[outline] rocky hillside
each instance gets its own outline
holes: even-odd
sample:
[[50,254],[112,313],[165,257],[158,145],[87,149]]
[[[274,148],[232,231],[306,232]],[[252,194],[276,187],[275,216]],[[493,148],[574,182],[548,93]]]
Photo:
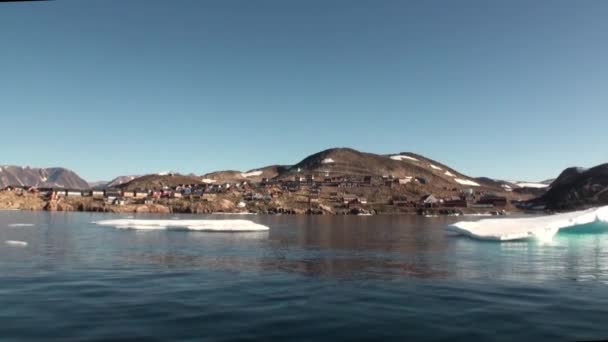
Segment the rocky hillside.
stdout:
[[255,182],[260,182],[264,178],[272,179],[278,176],[280,172],[288,167],[276,165],[272,165],[243,172],[231,170],[227,171],[220,171],[204,174],[206,175],[201,176],[202,180],[207,183],[238,182],[246,181]]
[[431,187],[452,188],[483,188],[494,191],[504,191],[501,187],[495,184],[471,178],[444,164],[417,154],[406,152],[389,155],[382,155],[362,152],[348,148],[333,148],[311,155],[293,166],[281,169],[278,177],[283,178],[311,174],[322,177],[359,176],[385,176],[392,175],[399,178],[413,179],[417,177],[425,179]]
[[562,210],[576,209],[591,206],[608,204],[608,163],[588,169],[578,168],[573,167],[564,170],[556,180],[551,183],[551,188],[539,200],[545,204],[551,209]]
[[159,190],[163,189],[163,187],[174,187],[183,184],[201,184],[202,182],[200,177],[187,176],[178,174],[152,174],[150,175],[142,176],[125,183],[119,185],[116,187],[126,190],[154,189]]
[[17,186],[55,187],[78,189],[89,189],[89,184],[74,172],[70,170],[62,168],[36,168],[13,166],[0,166],[0,187],[10,186],[8,185]]

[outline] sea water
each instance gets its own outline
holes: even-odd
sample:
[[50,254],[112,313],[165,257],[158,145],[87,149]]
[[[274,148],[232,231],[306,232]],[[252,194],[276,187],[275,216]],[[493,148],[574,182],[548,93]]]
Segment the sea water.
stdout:
[[[228,215],[135,215],[133,219],[224,220],[245,219],[270,228],[260,232],[219,232],[119,229],[92,223],[101,220],[124,219],[131,215],[80,213],[0,212],[0,340],[102,340],[115,339],[178,340],[301,340],[332,341],[360,339],[393,340],[450,340],[595,340],[608,338],[608,233],[603,225],[591,224],[582,229],[561,231],[550,241],[486,242],[449,234],[444,228],[462,218],[427,218],[415,216],[259,216],[235,217]],[[26,245],[5,244],[6,241],[23,241]]]

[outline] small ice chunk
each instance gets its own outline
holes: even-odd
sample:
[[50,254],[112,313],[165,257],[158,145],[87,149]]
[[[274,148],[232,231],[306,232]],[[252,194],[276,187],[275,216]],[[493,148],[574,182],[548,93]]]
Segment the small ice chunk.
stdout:
[[35,224],[25,223],[14,223],[12,224],[8,224],[8,227],[33,227],[34,225]]
[[8,240],[4,242],[8,245],[17,246],[27,246],[28,244],[27,242],[23,241],[12,240]]

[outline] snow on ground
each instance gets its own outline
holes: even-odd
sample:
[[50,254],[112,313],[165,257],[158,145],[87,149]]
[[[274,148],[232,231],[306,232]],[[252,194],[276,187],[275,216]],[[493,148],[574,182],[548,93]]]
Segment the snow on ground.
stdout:
[[449,171],[445,171],[445,175],[452,177],[456,177],[454,174]]
[[41,181],[44,182],[48,181],[47,180],[47,177],[41,177]]
[[608,206],[561,214],[529,218],[500,218],[484,219],[477,221],[461,221],[446,227],[447,230],[472,237],[477,239],[502,241],[515,240],[534,238],[545,241],[549,240],[561,229],[573,227],[599,222],[603,222],[608,223]]
[[321,163],[324,164],[328,164],[336,162],[331,158],[326,158],[322,160]]
[[462,179],[458,178],[453,179],[460,184],[464,185],[475,186],[480,186],[479,184],[471,180]]
[[245,173],[241,173],[241,176],[246,178],[249,177],[259,176],[262,175],[263,171],[257,170],[255,171],[253,171]]
[[549,185],[541,183],[527,182],[516,182],[515,184],[520,187],[525,188],[523,187],[532,188],[545,188],[549,187]]
[[120,229],[156,230],[183,230],[206,231],[233,232],[262,231],[268,231],[268,227],[246,220],[156,220],[134,219],[117,219],[113,220],[105,220],[93,222],[98,225],[109,226]]
[[157,175],[160,176],[166,176],[170,174],[172,172],[168,171],[164,171],[162,172],[158,172]]
[[391,159],[399,161],[403,161],[404,159],[409,160],[415,161],[419,161],[418,159],[405,155],[394,155],[389,157],[391,158]]
[[28,244],[27,242],[21,241],[11,240],[4,241],[6,242],[4,243],[8,245],[19,246],[27,246]]
[[204,183],[209,184],[214,183],[217,181],[213,179],[203,178],[201,181]]
[[441,170],[443,169],[435,165],[431,164],[429,164],[430,167],[437,170]]

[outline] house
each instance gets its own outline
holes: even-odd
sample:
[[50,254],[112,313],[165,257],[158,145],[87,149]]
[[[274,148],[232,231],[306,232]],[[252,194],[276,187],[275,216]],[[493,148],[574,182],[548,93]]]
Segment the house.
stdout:
[[121,191],[112,189],[108,189],[106,190],[105,191],[105,197],[110,198],[114,198],[121,197],[122,195]]
[[143,191],[139,190],[141,191],[135,191],[134,193],[134,197],[138,199],[143,199],[148,197],[148,193],[147,191]]
[[466,199],[457,196],[453,196],[444,199],[444,206],[447,207],[467,207],[468,205]]
[[344,194],[342,197],[342,200],[343,204],[348,204],[359,201],[358,200],[358,197],[355,195],[348,194]]
[[409,204],[408,200],[406,196],[393,196],[392,200],[391,198],[391,203],[393,206],[404,207],[408,206]]
[[398,184],[400,185],[404,185],[410,183],[412,179],[412,177],[406,177],[404,178],[399,178],[398,180]]
[[369,176],[364,176],[363,181],[364,184],[367,185],[372,185],[372,176],[371,176],[367,175]]
[[433,194],[429,194],[422,197],[420,203],[423,205],[427,207],[432,207],[440,203],[439,199],[436,198]]
[[86,190],[81,192],[83,198],[84,197],[91,197],[92,195],[92,191],[90,190]]
[[486,195],[485,195],[478,200],[476,204],[490,204],[495,207],[503,207],[507,205],[507,201],[506,197],[499,196],[490,194]]
[[106,193],[102,190],[93,190],[92,192],[92,196],[95,198],[103,198],[105,194]]
[[363,197],[359,197],[361,198],[358,198],[358,202],[361,204],[366,205],[367,203],[367,199]]
[[306,177],[306,181],[309,185],[310,184],[314,183],[314,175],[307,175]]
[[127,198],[135,198],[135,192],[133,191],[123,191],[122,193],[122,197]]
[[182,193],[178,192],[173,192],[172,195],[173,198],[182,198]]

